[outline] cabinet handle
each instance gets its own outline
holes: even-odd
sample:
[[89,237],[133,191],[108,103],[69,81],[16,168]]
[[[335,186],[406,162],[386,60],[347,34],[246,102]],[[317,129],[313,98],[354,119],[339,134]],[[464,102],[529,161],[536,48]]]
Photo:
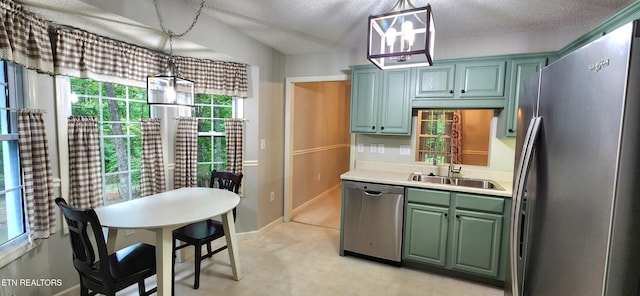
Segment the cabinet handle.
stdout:
[[460,215],[455,215],[457,216],[455,217],[459,219],[460,217]]
[[384,127],[383,126],[379,129],[384,130]]
[[372,126],[372,129],[375,130],[375,126]]
[[465,94],[463,93],[467,92],[463,89],[461,91],[461,93]]
[[451,90],[450,89],[449,94],[453,94],[454,92],[455,91]]
[[449,215],[446,213],[444,213],[444,217],[447,217]]
[[513,133],[514,131],[514,129],[509,129],[508,132]]

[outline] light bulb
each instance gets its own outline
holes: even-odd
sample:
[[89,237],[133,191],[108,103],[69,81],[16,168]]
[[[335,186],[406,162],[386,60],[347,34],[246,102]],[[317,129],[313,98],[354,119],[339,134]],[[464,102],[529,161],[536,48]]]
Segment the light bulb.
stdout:
[[175,103],[176,99],[176,91],[174,87],[173,86],[169,86],[165,91],[165,96],[167,100],[168,103]]
[[413,28],[413,23],[409,21],[406,21],[402,23],[402,30],[401,34],[402,48],[403,51],[407,51],[410,50],[413,45],[415,38],[415,34]]
[[397,30],[394,28],[389,28],[386,32],[385,34],[387,46],[389,46],[391,53],[393,50],[393,46],[395,42],[395,39],[397,34]]

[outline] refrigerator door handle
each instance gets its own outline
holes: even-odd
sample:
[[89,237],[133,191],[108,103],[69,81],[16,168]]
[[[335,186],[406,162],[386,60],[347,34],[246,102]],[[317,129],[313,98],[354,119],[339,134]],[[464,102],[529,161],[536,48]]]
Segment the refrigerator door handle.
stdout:
[[[522,280],[524,279],[524,270],[520,271],[518,267],[518,262],[520,258],[520,254],[521,248],[526,248],[526,246],[519,246],[525,231],[522,224],[522,218],[524,187],[528,177],[531,160],[535,146],[536,141],[541,125],[542,117],[534,117],[530,121],[523,147],[517,172],[516,180],[512,197],[513,201],[513,205],[511,219],[511,226],[510,231],[511,235],[510,244],[510,262],[512,281],[512,296],[518,296],[522,295],[521,291],[523,286]],[[523,261],[526,266],[526,257],[523,253]]]

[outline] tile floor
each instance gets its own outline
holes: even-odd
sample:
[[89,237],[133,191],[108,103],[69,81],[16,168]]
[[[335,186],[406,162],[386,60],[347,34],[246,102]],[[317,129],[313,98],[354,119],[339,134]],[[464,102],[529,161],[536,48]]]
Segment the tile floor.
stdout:
[[240,259],[243,278],[239,281],[234,281],[231,277],[231,272],[227,252],[223,251],[210,259],[203,261],[200,290],[193,290],[193,265],[191,260],[177,266],[176,295],[351,295],[486,295],[503,295],[502,289],[407,268],[399,268],[357,258],[339,256],[339,232],[332,229],[293,222],[279,224],[260,237],[240,239],[239,246]]
[[[338,197],[326,198],[309,207],[297,218],[304,223],[294,222],[278,224],[267,232],[257,237],[239,239],[239,252],[242,275],[240,282],[233,280],[227,251],[222,252],[202,262],[200,289],[193,290],[193,259],[176,265],[176,295],[248,295],[308,296],[323,295],[337,296],[348,295],[360,295],[375,296],[379,295],[476,296],[503,296],[503,289],[407,268],[400,268],[349,256],[339,257],[339,193]],[[137,295],[136,286],[127,288],[123,295]],[[337,218],[330,205],[337,203]],[[314,217],[314,212],[321,217]]]

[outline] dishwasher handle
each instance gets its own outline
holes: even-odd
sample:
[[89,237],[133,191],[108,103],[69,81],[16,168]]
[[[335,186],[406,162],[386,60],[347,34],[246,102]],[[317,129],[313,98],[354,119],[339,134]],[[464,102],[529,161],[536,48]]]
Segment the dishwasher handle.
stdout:
[[368,196],[371,197],[382,197],[383,193],[381,191],[363,190],[363,193]]

